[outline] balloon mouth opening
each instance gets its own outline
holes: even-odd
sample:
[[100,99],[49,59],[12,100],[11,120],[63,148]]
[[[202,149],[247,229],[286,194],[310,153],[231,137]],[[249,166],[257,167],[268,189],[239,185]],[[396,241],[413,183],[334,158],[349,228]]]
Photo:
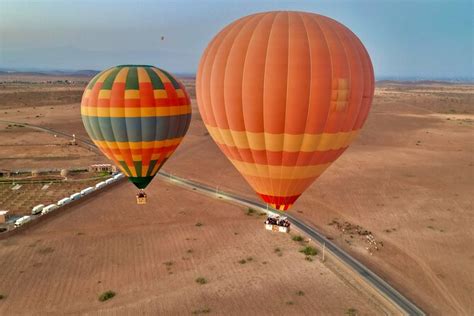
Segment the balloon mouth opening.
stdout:
[[152,181],[153,177],[154,176],[149,176],[145,177],[128,177],[128,180],[132,183],[139,189],[145,189],[148,184]]
[[291,208],[294,203],[299,197],[301,195],[289,196],[274,196],[257,193],[261,198],[261,199],[273,208],[277,210],[284,211],[285,211]]

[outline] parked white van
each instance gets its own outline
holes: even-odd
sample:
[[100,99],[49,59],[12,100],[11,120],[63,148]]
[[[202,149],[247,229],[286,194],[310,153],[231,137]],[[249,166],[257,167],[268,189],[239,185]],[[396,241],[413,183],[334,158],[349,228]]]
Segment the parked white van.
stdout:
[[89,187],[85,189],[80,192],[82,196],[84,196],[88,194],[93,192],[95,189],[93,187]]
[[115,180],[114,178],[110,178],[105,181],[106,184],[110,184],[116,181]]
[[73,201],[78,199],[81,198],[81,193],[75,193],[70,196],[70,200]]
[[106,182],[104,181],[97,183],[95,186],[96,189],[99,189],[105,186],[106,184]]
[[40,213],[45,214],[46,214],[58,208],[58,205],[54,204],[51,204],[43,208],[42,212]]
[[39,204],[32,208],[31,214],[34,215],[35,215],[42,212],[42,211],[45,206],[43,204]]
[[62,206],[67,204],[71,202],[71,199],[69,197],[65,197],[67,198],[64,198],[58,201],[57,204],[58,206]]
[[16,220],[14,225],[16,226],[14,227],[18,227],[30,221],[31,220],[31,216],[25,215],[27,216],[24,216]]

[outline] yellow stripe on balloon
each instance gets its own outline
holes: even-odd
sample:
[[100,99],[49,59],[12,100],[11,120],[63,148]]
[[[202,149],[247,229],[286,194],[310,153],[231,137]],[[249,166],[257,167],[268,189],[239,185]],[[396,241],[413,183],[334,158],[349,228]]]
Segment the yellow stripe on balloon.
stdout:
[[89,107],[85,106],[81,107],[81,115],[85,116],[108,117],[151,117],[155,116],[157,117],[189,114],[192,111],[190,105],[179,105],[181,106],[159,107],[93,107]]
[[97,141],[93,141],[98,147],[114,149],[142,149],[167,147],[170,146],[177,145],[181,142],[183,138],[181,136],[180,138],[168,139],[168,140],[141,142],[119,142]]
[[149,160],[157,160],[161,157],[162,153],[156,153],[151,155],[151,159]]
[[141,176],[144,177],[146,176],[149,168],[149,165],[144,165],[142,164],[141,172]]
[[132,175],[132,177],[136,177],[138,176],[137,172],[135,168],[135,166],[133,166],[127,165],[127,166],[129,169]]
[[185,96],[184,91],[181,89],[176,89],[177,96],[180,98],[186,97]]
[[124,95],[124,99],[140,99],[140,91],[138,90],[132,89],[128,89],[130,90],[125,90]]
[[92,91],[92,87],[91,89],[87,89],[85,90],[82,98],[85,99],[89,97]]
[[157,99],[163,99],[168,97],[167,92],[166,90],[162,89],[155,89],[154,92],[154,98]]
[[110,99],[111,94],[111,90],[100,90],[99,92],[98,99]]
[[129,69],[129,67],[123,67],[118,73],[116,77],[115,78],[114,83],[125,83],[126,81]]
[[102,73],[98,79],[95,84],[99,83],[103,83],[110,73],[115,70],[115,66],[114,68],[111,68]]
[[357,137],[358,130],[347,132],[312,134],[283,134],[259,133],[240,131],[235,131],[228,129],[222,129],[208,125],[206,125],[209,132],[212,137],[217,143],[229,146],[233,146],[241,149],[264,150],[270,151],[301,152],[307,152],[335,150],[347,147]]
[[150,78],[148,74],[145,69],[146,68],[140,67],[137,68],[138,76],[139,83],[151,82]]
[[152,68],[153,71],[159,76],[160,80],[164,83],[169,83],[170,81],[168,77],[162,72],[158,69],[156,68]]
[[235,160],[229,159],[232,163],[242,174],[251,176],[260,177],[264,177],[272,179],[302,179],[318,177],[320,175],[328,168],[331,163],[320,164],[316,165],[300,166],[278,166],[258,164],[243,162]]
[[161,167],[161,163],[157,163],[152,170],[151,174],[156,174],[154,173],[158,172],[159,168]]

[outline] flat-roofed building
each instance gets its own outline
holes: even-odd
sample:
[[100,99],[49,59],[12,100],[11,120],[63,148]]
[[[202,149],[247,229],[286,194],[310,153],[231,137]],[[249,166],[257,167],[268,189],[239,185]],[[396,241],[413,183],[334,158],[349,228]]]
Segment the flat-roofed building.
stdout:
[[2,224],[6,222],[8,211],[6,210],[0,210],[0,224]]

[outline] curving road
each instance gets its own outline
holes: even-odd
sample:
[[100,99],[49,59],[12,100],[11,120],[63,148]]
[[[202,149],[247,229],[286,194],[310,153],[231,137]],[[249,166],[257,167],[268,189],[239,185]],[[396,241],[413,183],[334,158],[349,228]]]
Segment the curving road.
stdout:
[[[330,253],[348,266],[381,294],[385,297],[401,310],[405,315],[426,315],[421,309],[369,269],[315,229],[293,215],[272,209],[268,209],[266,204],[256,202],[229,192],[218,191],[214,188],[198,182],[178,177],[170,174],[163,171],[159,171],[159,176],[169,182],[215,198],[219,198],[268,213],[276,214],[288,217],[292,225],[320,244],[324,246]],[[72,135],[46,128],[30,124],[10,121],[0,120],[3,123],[22,125],[26,127],[72,138]],[[90,140],[82,138],[76,136],[76,141],[97,152],[100,152]]]
[[355,272],[407,315],[426,315],[421,309],[369,269],[338,246],[328,239],[314,228],[306,224],[301,220],[292,215],[272,209],[268,209],[266,204],[253,201],[228,192],[218,191],[214,188],[194,181],[178,177],[165,172],[160,171],[159,176],[168,181],[191,189],[198,192],[218,198],[225,199],[238,204],[268,213],[286,216],[294,227],[296,227],[321,245],[325,245],[325,248],[336,257],[351,268]]

